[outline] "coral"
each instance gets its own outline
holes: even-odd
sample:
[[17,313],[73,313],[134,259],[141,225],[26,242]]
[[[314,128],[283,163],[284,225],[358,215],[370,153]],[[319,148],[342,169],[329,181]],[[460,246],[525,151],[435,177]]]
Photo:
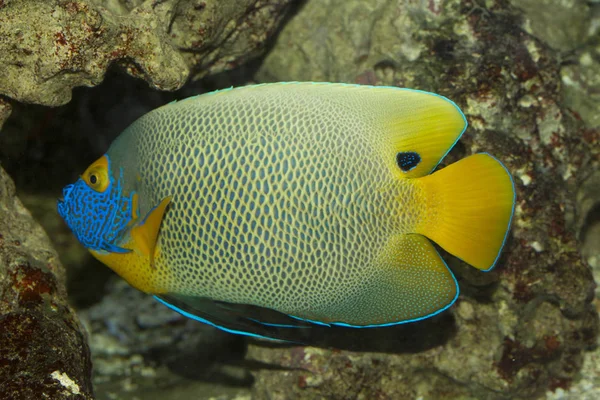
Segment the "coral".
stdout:
[[177,90],[191,77],[195,78],[229,69],[250,58],[259,55],[267,39],[276,28],[284,15],[290,0],[276,0],[182,1],[170,0],[156,1],[40,0],[6,1],[0,1],[0,81],[0,94],[18,101],[53,106],[67,103],[71,98],[71,89],[77,86],[95,86],[101,82],[107,69],[112,62],[120,64],[129,74],[144,79],[154,88],[164,90]]
[[1,167],[0,170],[0,258],[0,341],[2,348],[0,355],[0,398],[7,399],[92,399],[90,354],[86,338],[74,312],[67,303],[64,285],[65,273],[44,231],[35,222],[16,197],[13,183]]

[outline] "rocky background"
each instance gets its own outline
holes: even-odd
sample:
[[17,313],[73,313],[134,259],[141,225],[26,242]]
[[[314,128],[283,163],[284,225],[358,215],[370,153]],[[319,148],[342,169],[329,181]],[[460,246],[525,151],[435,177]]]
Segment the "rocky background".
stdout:
[[[600,275],[600,2],[593,0],[310,0],[178,1],[104,0],[64,1],[0,0],[0,125],[0,164],[12,176],[0,175],[0,398],[195,399],[328,399],[467,398],[471,399],[600,398],[600,355],[597,351],[598,299],[593,278]],[[473,152],[487,151],[501,159],[514,174],[519,196],[513,231],[500,265],[491,273],[483,274],[448,256],[463,293],[450,312],[418,324],[370,330],[316,329],[312,335],[313,347],[282,345],[234,337],[181,317],[134,290],[88,256],[59,219],[54,206],[61,189],[104,152],[113,138],[138,116],[173,99],[233,85],[284,80],[339,81],[418,88],[449,96],[463,108],[471,126],[445,162],[452,162]],[[66,268],[66,274],[48,240],[14,195],[11,177],[24,204],[48,232]]]

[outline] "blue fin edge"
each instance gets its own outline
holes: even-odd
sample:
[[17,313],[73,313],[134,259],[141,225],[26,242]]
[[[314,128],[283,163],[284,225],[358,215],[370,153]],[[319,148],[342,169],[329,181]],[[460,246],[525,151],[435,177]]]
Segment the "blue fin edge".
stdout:
[[256,319],[250,318],[247,319],[249,320],[258,323],[262,325],[267,326],[279,328],[303,329],[310,328],[309,326],[305,326],[289,325],[283,324],[269,323],[261,321]]
[[208,325],[229,333],[252,337],[271,340],[284,341],[284,340],[261,335],[255,334],[249,332],[230,329],[216,324],[210,321],[190,313],[179,308],[155,295],[153,295],[154,299],[171,309],[184,316],[188,318]]
[[485,154],[497,161],[505,170],[510,179],[512,185],[513,191],[513,197],[511,215],[506,229],[504,238],[497,255],[491,266],[487,269],[480,271],[487,272],[492,270],[496,265],[501,255],[506,243],[509,234],[511,229],[515,212],[516,204],[516,189],[514,179],[512,175],[505,165],[499,160],[497,158],[486,152],[478,153],[479,154]]

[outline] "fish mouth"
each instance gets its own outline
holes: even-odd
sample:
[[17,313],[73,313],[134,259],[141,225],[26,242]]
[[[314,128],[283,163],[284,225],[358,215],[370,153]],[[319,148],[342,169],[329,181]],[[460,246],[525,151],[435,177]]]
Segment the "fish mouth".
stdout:
[[75,185],[73,184],[69,184],[63,188],[62,194],[63,196],[62,200],[63,202],[67,200],[70,196],[70,195],[73,190]]
[[57,202],[57,210],[59,214],[65,221],[69,211],[68,203],[66,203],[64,199],[58,199]]
[[57,210],[59,214],[62,218],[66,220],[69,212],[69,200],[75,185],[73,184],[69,184],[63,188],[62,194],[62,198],[57,200]]

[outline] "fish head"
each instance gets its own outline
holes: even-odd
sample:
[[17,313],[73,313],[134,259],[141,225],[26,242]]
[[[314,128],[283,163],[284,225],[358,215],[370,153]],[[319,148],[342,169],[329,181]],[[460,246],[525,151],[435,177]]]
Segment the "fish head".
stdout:
[[133,190],[128,194],[124,189],[123,168],[112,168],[110,156],[106,154],[89,166],[76,182],[63,188],[63,199],[57,202],[58,212],[78,239],[89,251],[96,258],[121,276],[134,287],[146,293],[159,294],[167,291],[164,284],[166,274],[163,270],[161,275],[157,277],[154,259],[160,253],[156,246],[160,225],[172,197],[166,197],[156,204],[143,218],[139,218],[138,194]]
[[58,212],[80,242],[89,250],[123,253],[130,251],[119,246],[128,225],[134,217],[134,205],[133,196],[124,196],[122,188],[122,173],[116,178],[112,172],[108,155],[104,155],[88,167],[75,183],[67,185],[63,190],[63,199],[58,201],[57,207]]

